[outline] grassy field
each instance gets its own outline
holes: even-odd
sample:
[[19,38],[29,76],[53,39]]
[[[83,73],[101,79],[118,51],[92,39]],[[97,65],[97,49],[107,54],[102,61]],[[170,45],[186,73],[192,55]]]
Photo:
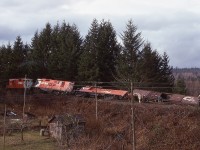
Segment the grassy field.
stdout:
[[[12,135],[6,136],[5,149],[6,150],[55,150],[56,148],[56,143],[51,139],[45,136],[40,136],[38,131],[27,131],[29,132],[24,132],[24,141],[21,141],[21,133],[13,133]],[[3,150],[4,146],[3,142],[4,140],[2,135],[0,138],[0,149]]]
[[[30,112],[37,116],[37,120],[36,120],[30,124],[33,125],[38,126],[40,120],[42,122],[42,126],[47,124],[48,117],[57,114],[63,114],[67,113],[78,114],[82,114],[86,121],[85,134],[79,137],[69,145],[71,150],[105,150],[103,149],[112,150],[132,150],[132,142],[131,113],[131,108],[129,103],[102,101],[98,101],[98,121],[95,117],[96,113],[95,111],[96,105],[95,101],[91,99],[68,96],[57,96],[45,94],[39,94],[37,95],[33,95],[29,102],[27,100],[26,111],[30,108]],[[200,144],[200,107],[196,107],[188,105],[151,104],[141,103],[143,104],[135,103],[134,106],[135,125],[136,149],[141,150],[199,150]],[[22,143],[20,133],[14,134],[6,137],[6,150],[54,150],[52,149],[62,150],[62,147],[58,147],[58,143],[47,137],[42,137],[39,135],[39,131],[31,131],[38,128],[30,128],[30,131],[24,133],[24,140]],[[18,114],[22,114],[23,104],[14,102],[12,97],[7,97],[8,109],[13,110]],[[3,138],[1,133],[0,136],[0,150],[3,150]],[[0,110],[3,111],[4,106],[0,104]],[[0,122],[0,126],[4,123]]]

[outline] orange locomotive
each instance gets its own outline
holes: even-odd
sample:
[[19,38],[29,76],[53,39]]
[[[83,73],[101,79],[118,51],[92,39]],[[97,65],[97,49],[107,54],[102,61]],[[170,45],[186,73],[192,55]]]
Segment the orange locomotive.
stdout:
[[38,88],[44,91],[51,92],[52,92],[56,94],[60,94],[60,93],[64,94],[72,92],[74,85],[74,83],[73,82],[65,81],[56,80],[48,79],[37,79],[36,83],[34,87]]
[[5,87],[8,89],[24,89],[26,87],[27,88],[31,88],[33,84],[33,83],[32,79],[18,78],[20,79],[9,79],[9,82],[7,86]]
[[20,79],[9,79],[8,85],[5,87],[8,89],[22,89],[26,88],[30,89],[32,87],[38,89],[40,89],[47,92],[54,92],[56,94],[64,93],[68,93],[72,92],[74,85],[74,83],[73,82],[65,81],[56,80],[48,79],[37,79],[35,85],[32,79],[18,78]]

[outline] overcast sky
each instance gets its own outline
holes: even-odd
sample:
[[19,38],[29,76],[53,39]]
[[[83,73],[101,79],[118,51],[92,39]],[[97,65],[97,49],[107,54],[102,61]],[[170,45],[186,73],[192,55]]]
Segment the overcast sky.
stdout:
[[166,51],[170,59],[170,64],[174,67],[200,67],[200,61],[199,57],[200,47],[200,0],[0,0],[0,45],[12,42],[16,39],[16,36],[21,35],[23,42],[28,42],[29,44],[36,30],[40,30],[44,28],[46,23],[49,22],[54,25],[58,22],[62,23],[64,21],[71,24],[75,23],[77,25],[82,36],[85,36],[94,18],[95,18],[99,21],[103,20],[110,20],[119,36],[125,29],[126,23],[131,19],[138,28],[138,32],[142,32],[142,37],[147,40],[152,44],[153,49],[156,49],[161,54]]

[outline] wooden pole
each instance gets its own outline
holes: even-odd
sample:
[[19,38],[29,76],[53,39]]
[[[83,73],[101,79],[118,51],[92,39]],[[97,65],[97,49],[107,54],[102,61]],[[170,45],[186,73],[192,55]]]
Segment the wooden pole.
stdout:
[[5,150],[5,141],[6,127],[6,113],[7,109],[6,111],[7,107],[6,109],[6,103],[3,105],[5,105],[4,118],[4,124],[3,137],[3,150]]
[[131,117],[132,131],[132,140],[133,150],[136,150],[135,133],[135,117],[134,110],[133,106],[134,106],[133,91],[133,82],[131,82]]
[[97,94],[97,86],[95,81],[95,98],[96,106],[95,104],[96,108],[96,121],[98,118],[98,107]]
[[26,99],[26,88],[27,84],[26,81],[27,83],[26,79],[26,75],[25,74],[24,87],[24,97],[23,110],[23,122],[24,120],[24,115],[25,111]]
[[24,122],[25,120],[24,121],[25,117],[24,119],[25,114],[24,116],[25,112],[26,99],[26,95],[27,81],[26,76],[25,74],[24,85],[24,99],[23,108],[23,112],[22,116],[23,114],[22,119],[23,119],[21,127],[21,141],[23,141],[24,140],[23,135]]

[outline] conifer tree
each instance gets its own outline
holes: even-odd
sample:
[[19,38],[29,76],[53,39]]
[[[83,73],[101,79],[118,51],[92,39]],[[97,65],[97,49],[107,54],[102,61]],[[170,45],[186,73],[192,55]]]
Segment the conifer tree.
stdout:
[[24,77],[25,73],[24,70],[23,65],[26,59],[27,55],[27,50],[26,52],[25,47],[20,36],[17,36],[16,41],[14,43],[12,55],[12,59],[11,63],[14,71],[13,73],[15,76],[16,77]]
[[139,67],[141,69],[139,70],[140,82],[146,87],[154,87],[153,91],[154,90],[156,90],[164,92],[172,92],[172,90],[174,79],[172,72],[172,68],[168,65],[169,61],[168,57],[166,53],[162,56],[155,50],[153,50],[150,43],[145,43],[144,47],[141,52]]
[[54,27],[52,31],[51,38],[52,49],[50,57],[48,58],[49,60],[48,68],[49,72],[49,76],[52,78],[61,78],[61,75],[60,75],[62,71],[60,67],[61,66],[60,62],[62,62],[58,59],[60,59],[59,56],[61,40],[60,37],[60,27],[58,23],[54,26]]
[[184,79],[183,76],[181,76],[179,75],[176,81],[175,86],[174,93],[185,94],[186,94],[187,90],[186,89],[186,84]]
[[84,51],[81,57],[81,59],[79,67],[79,75],[82,80],[97,81],[106,81],[106,82],[115,80],[114,79],[114,75],[116,74],[116,62],[118,55],[119,51],[119,47],[116,38],[116,33],[110,22],[102,20],[102,21],[99,25],[96,19],[94,19],[91,25],[91,27],[88,33],[84,42]]
[[105,21],[103,20],[100,24],[99,28],[98,41],[98,50],[97,63],[99,70],[99,77],[100,81],[104,81],[109,82],[114,80],[114,76],[116,76],[116,67],[119,54],[119,46],[117,42],[116,35],[116,33],[112,25],[109,21]]
[[83,48],[83,52],[80,58],[79,67],[79,79],[85,81],[83,80],[94,81],[98,81],[99,77],[99,70],[97,62],[98,56],[98,42],[99,26],[98,21],[95,19],[94,19],[84,41]]
[[7,45],[8,46],[3,45],[1,46],[0,51],[0,77],[2,80],[6,80],[10,78],[12,78],[14,69],[12,61],[13,60],[12,57],[13,56],[12,52],[12,48],[9,42]]
[[161,62],[161,58],[159,54],[158,54],[156,50],[152,50],[150,43],[146,43],[144,46],[144,47],[141,52],[140,63],[140,81],[142,82],[151,83],[155,83],[161,79],[160,72]]
[[32,40],[32,52],[31,54],[32,62],[34,62],[35,66],[35,73],[36,73],[38,77],[48,77],[49,73],[48,72],[49,58],[51,54],[52,50],[51,38],[52,30],[50,23],[47,23],[46,26],[40,33],[36,32]]
[[169,65],[169,58],[166,52],[165,51],[162,57],[161,68],[162,81],[161,79],[161,81],[166,88],[164,91],[168,92],[172,92],[172,88],[174,85],[174,79],[175,81],[173,74],[173,70],[172,66]]
[[143,40],[141,36],[141,32],[137,32],[137,27],[134,25],[132,20],[129,20],[126,26],[126,29],[121,36],[123,46],[122,44],[122,46],[119,60],[118,65],[118,79],[122,81],[135,81],[135,82],[139,80],[138,74],[139,66],[138,62],[139,64],[140,51],[143,44]]
[[60,29],[60,43],[58,49],[59,50],[57,58],[58,56],[59,60],[59,69],[61,70],[60,74],[63,79],[70,80],[76,80],[76,79],[78,75],[78,63],[80,55],[82,51],[82,39],[79,32],[77,27],[75,24],[71,26],[70,24],[66,24],[64,21]]

